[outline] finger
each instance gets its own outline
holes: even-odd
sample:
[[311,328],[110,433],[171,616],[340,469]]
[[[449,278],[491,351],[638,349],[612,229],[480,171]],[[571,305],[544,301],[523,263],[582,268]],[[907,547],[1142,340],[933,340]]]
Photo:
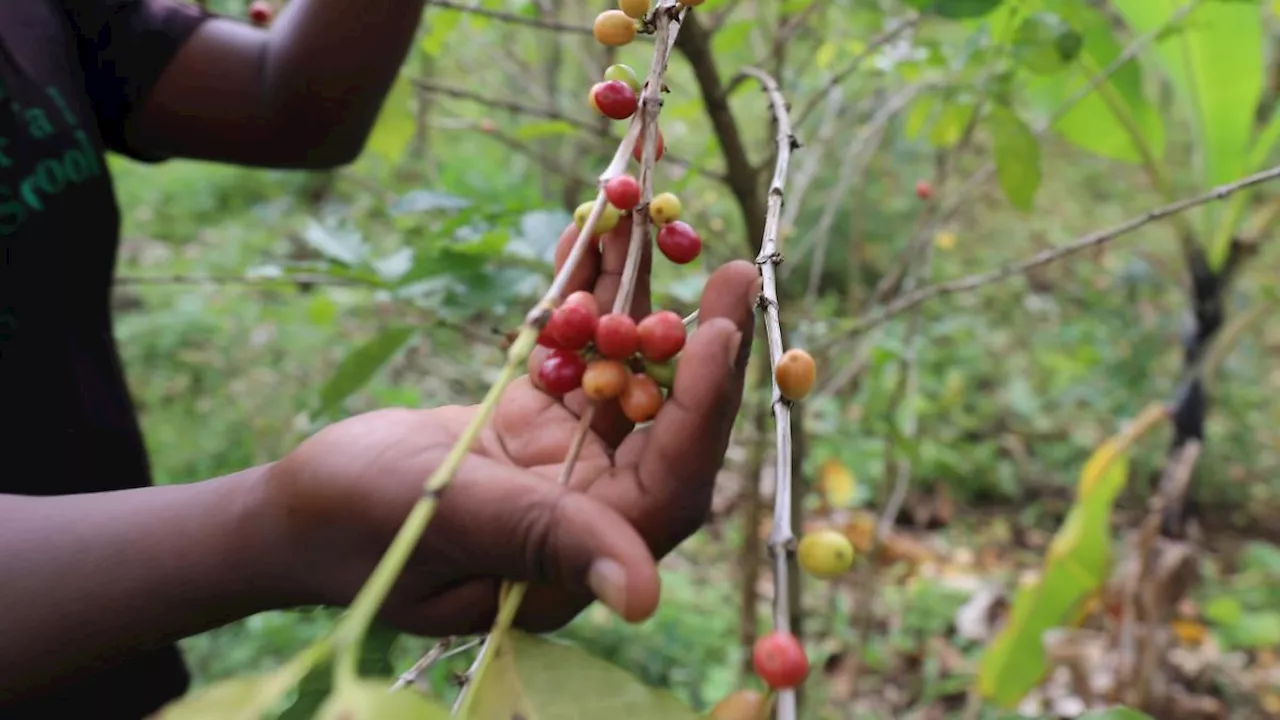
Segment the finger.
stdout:
[[635,434],[618,450],[615,464],[620,468],[634,466],[635,483],[596,483],[589,492],[625,515],[647,540],[658,558],[699,528],[708,510],[715,477],[721,466],[741,400],[745,372],[753,335],[753,306],[759,290],[759,277],[754,265],[739,260],[719,268],[707,282],[699,312],[699,324],[686,345],[678,363],[673,389],[652,426],[643,433]]
[[[575,291],[584,290],[593,290],[600,267],[601,257],[594,238],[586,240],[587,244],[565,287],[562,299]],[[559,274],[566,263],[579,235],[579,229],[575,223],[571,223],[562,233],[557,243],[555,254],[555,275]]]
[[593,499],[537,477],[485,459],[471,457],[463,475],[441,492],[439,510],[423,537],[424,566],[456,568],[456,580],[495,576],[558,589],[587,601],[596,596],[625,620],[636,621],[649,616],[657,606],[660,585],[655,562],[644,540],[621,514]]

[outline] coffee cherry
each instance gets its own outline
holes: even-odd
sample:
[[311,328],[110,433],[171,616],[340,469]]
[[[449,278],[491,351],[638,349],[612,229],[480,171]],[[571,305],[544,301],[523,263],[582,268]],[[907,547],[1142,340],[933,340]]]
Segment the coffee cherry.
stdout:
[[629,315],[618,313],[610,313],[601,317],[596,325],[595,342],[596,349],[603,357],[619,360],[626,360],[636,353],[640,344],[639,334],[636,323]]
[[753,648],[752,657],[755,672],[767,685],[776,690],[793,688],[802,684],[808,675],[809,667],[808,659],[800,642],[795,636],[789,633],[775,631],[758,639]]
[[645,359],[643,363],[644,373],[654,379],[660,387],[670,390],[673,386],[674,382],[676,367],[674,359],[663,362],[657,362]]
[[637,30],[635,21],[621,10],[608,10],[599,14],[593,23],[593,33],[596,40],[604,45],[614,47],[625,46],[634,40]]
[[274,11],[270,3],[265,0],[255,0],[249,7],[249,19],[254,26],[260,27],[264,27],[270,24],[274,15]]
[[639,94],[643,86],[635,70],[628,65],[624,64],[615,64],[608,67],[603,76],[603,80],[614,80],[624,82],[630,86],[635,93]]
[[617,398],[623,394],[627,387],[632,374],[628,368],[620,361],[608,359],[599,359],[589,363],[582,378],[581,384],[585,394],[592,400],[601,401]]
[[686,332],[682,317],[668,309],[650,314],[637,325],[637,331],[639,338],[639,351],[645,359],[661,362],[673,357],[683,349],[686,339]]
[[697,258],[700,253],[702,246],[701,238],[687,223],[677,220],[664,225],[659,229],[656,240],[657,245],[662,254],[671,261],[678,264],[687,264]]
[[641,198],[641,188],[636,178],[630,175],[624,174],[612,178],[605,183],[604,189],[609,203],[620,210],[630,210],[639,205]]
[[709,720],[767,720],[770,712],[772,703],[771,698],[757,691],[750,689],[740,689],[731,693],[724,698],[710,711]]
[[646,374],[638,373],[631,376],[626,388],[619,398],[619,403],[623,413],[630,421],[637,424],[650,421],[657,415],[663,403],[662,391],[656,382]]
[[545,392],[557,396],[564,395],[580,387],[586,367],[586,363],[579,353],[564,348],[551,351],[538,370],[537,383]]
[[618,0],[619,8],[629,17],[635,19],[643,18],[650,8],[650,0]]
[[849,539],[841,532],[830,529],[824,529],[806,534],[800,541],[797,548],[797,558],[800,566],[807,572],[816,577],[824,579],[833,579],[847,572],[853,563],[855,550]]
[[916,183],[915,190],[917,197],[923,200],[927,200],[932,197],[933,190],[931,184],[925,180],[921,180]]
[[[593,236],[604,235],[616,227],[621,217],[621,212],[615,207],[606,202],[605,208],[593,227]],[[594,201],[588,201],[581,204],[575,209],[573,217],[575,223],[579,230],[583,228],[594,207]]]
[[779,360],[775,369],[775,376],[780,392],[786,399],[794,401],[800,400],[807,396],[812,389],[816,379],[816,365],[812,356],[802,349],[794,348],[785,352]]
[[682,208],[682,204],[677,196],[669,192],[664,192],[652,198],[649,205],[649,213],[652,220],[659,225],[663,225],[679,219]]
[[[656,139],[654,157],[655,162],[661,159],[664,153],[665,147],[664,140],[660,127],[656,134]],[[643,127],[641,133],[633,149],[633,159],[637,162],[643,162],[642,158],[644,139]]]
[[638,97],[635,91],[624,82],[606,80],[593,85],[589,94],[589,101],[593,108],[606,117],[616,120],[621,120],[631,117],[635,112],[638,106]]
[[574,292],[559,308],[554,311],[546,327],[547,334],[557,342],[561,348],[571,350],[580,350],[593,340],[598,319],[598,307],[593,295],[585,291]]

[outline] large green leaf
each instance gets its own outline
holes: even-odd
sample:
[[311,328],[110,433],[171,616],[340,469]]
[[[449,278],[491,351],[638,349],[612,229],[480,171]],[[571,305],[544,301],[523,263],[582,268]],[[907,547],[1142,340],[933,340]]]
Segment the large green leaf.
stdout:
[[1043,678],[1048,668],[1043,642],[1045,632],[1054,628],[1071,626],[1078,622],[1088,600],[1098,592],[1109,573],[1111,554],[1110,522],[1113,504],[1128,477],[1128,457],[1113,438],[1097,449],[1081,471],[1076,500],[1048,550],[1040,579],[1020,589],[1014,600],[1007,623],[981,657],[977,688],[983,697],[1003,708],[1012,708]]
[[1031,209],[1042,178],[1040,146],[1033,132],[1009,107],[997,104],[990,109],[989,119],[997,177],[1002,188],[1012,204],[1020,210],[1027,211]]
[[344,358],[333,375],[320,391],[319,414],[325,414],[337,408],[345,399],[365,385],[373,375],[385,365],[417,332],[414,327],[396,326],[383,331],[357,348]]
[[[1179,103],[1191,113],[1197,126],[1204,185],[1213,185],[1229,181],[1244,173],[1246,156],[1251,143],[1255,113],[1262,93],[1265,73],[1264,58],[1264,25],[1260,6],[1256,3],[1202,2],[1173,30],[1156,43],[1154,54],[1177,94]],[[1153,32],[1165,25],[1174,13],[1186,4],[1184,0],[1116,0],[1114,5],[1136,33]]]
[[264,675],[232,677],[203,687],[183,697],[170,703],[151,716],[151,720],[258,720],[271,709],[289,688],[285,677],[277,673]]
[[[1107,158],[1129,162],[1143,162],[1148,154],[1153,161],[1163,157],[1165,142],[1164,126],[1158,110],[1145,98],[1140,67],[1135,59],[1126,62],[1101,82],[1093,82],[1124,50],[1114,36],[1107,16],[1077,0],[1046,0],[1045,6],[1078,34],[1082,41],[1069,71],[1050,75],[1035,75],[1028,79],[1026,93],[1045,113],[1055,114],[1070,101],[1070,109],[1054,122],[1052,130],[1065,139],[1085,150]],[[1081,98],[1080,93],[1090,86],[1094,88]]]
[[437,703],[413,691],[388,691],[393,681],[389,679],[361,679],[339,685],[325,701],[316,716],[316,720],[448,720],[451,716],[448,710]]
[[505,718],[520,717],[526,720],[570,720],[574,718],[625,718],[629,720],[695,720],[700,717],[669,692],[649,687],[627,672],[572,645],[511,631],[484,678],[476,688],[472,718]]

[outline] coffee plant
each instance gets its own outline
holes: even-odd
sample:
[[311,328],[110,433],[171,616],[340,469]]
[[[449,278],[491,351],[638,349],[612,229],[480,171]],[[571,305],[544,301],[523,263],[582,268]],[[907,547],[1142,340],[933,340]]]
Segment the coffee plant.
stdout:
[[[743,67],[722,95],[748,81],[763,89],[774,132],[771,177],[762,198],[731,161],[727,183],[738,188],[762,283],[756,309],[765,330],[771,380],[760,387],[773,417],[772,459],[776,480],[767,550],[772,557],[772,628],[745,649],[761,689],[742,687],[717,700],[707,717],[723,720],[798,719],[800,690],[813,676],[813,661],[795,624],[796,569],[822,581],[836,581],[880,560],[886,528],[897,517],[919,448],[918,417],[898,407],[915,389],[920,304],[1040,269],[1160,220],[1171,221],[1191,279],[1184,376],[1168,402],[1152,403],[1086,459],[1067,517],[1050,544],[1038,575],[1019,588],[1007,620],[981,656],[970,706],[1015,707],[1058,663],[1044,647],[1047,632],[1079,625],[1091,602],[1111,603],[1122,682],[1087,718],[1142,717],[1119,702],[1161,713],[1150,689],[1152,666],[1137,661],[1155,640],[1141,629],[1163,615],[1141,595],[1161,557],[1176,555],[1184,538],[1182,501],[1204,439],[1206,379],[1263,310],[1225,322],[1226,293],[1277,215],[1275,202],[1250,214],[1249,189],[1280,176],[1280,168],[1264,169],[1280,133],[1280,113],[1255,131],[1254,114],[1265,88],[1257,2],[1117,0],[1111,15],[1079,0],[903,0],[912,13],[870,43],[858,60],[927,22],[974,30],[976,42],[901,98],[890,98],[868,122],[868,134],[903,112],[908,133],[928,132],[938,151],[935,176],[913,181],[919,230],[860,311],[827,324],[817,342],[790,348],[783,335],[784,300],[779,290],[784,206],[793,153],[805,151],[795,129],[817,106],[791,108],[773,75],[756,67]],[[678,188],[662,188],[654,167],[674,159],[661,130],[668,60],[692,24],[702,0],[621,0],[595,18],[589,33],[600,46],[619,49],[648,36],[654,45],[648,73],[610,62],[585,92],[587,103],[606,123],[625,123],[625,131],[590,197],[571,214],[578,233],[568,257],[509,341],[504,364],[469,427],[437,470],[424,480],[422,495],[356,599],[330,632],[267,674],[232,678],[198,690],[160,711],[161,719],[248,718],[538,720],[619,715],[639,720],[701,717],[679,699],[578,648],[511,628],[527,588],[519,582],[502,584],[499,609],[451,708],[416,691],[414,678],[456,649],[457,638],[444,641],[398,678],[361,672],[365,648],[386,641],[374,620],[462,460],[512,381],[525,371],[538,389],[557,397],[581,390],[591,402],[559,481],[566,484],[597,407],[612,402],[636,425],[653,421],[668,400],[689,329],[698,319],[663,308],[637,318],[629,311],[648,244],[675,267],[689,265],[715,244],[713,232],[699,231]],[[930,259],[941,229],[991,176],[1015,208],[1031,210],[1042,175],[1040,140],[1051,133],[1090,154],[1140,166],[1165,204],[1141,215],[990,271],[929,284]],[[856,382],[867,365],[854,360],[888,321],[903,314],[910,323],[890,419],[863,429],[884,433],[898,459],[890,464],[892,485],[869,553],[858,552],[844,530],[817,523],[802,533],[795,526],[793,410]],[[1138,537],[1136,575],[1113,578],[1112,510],[1130,477],[1130,457],[1145,435],[1169,426],[1175,436]],[[1150,97],[1143,72],[1155,73],[1195,121],[1196,185],[1213,189],[1176,200],[1182,181],[1167,155],[1163,117]],[[564,293],[571,273],[626,218],[632,228],[619,291],[612,307],[599,307],[589,292]],[[953,177],[979,126],[991,135],[991,159],[961,184]],[[409,337],[407,330],[362,350],[376,360],[389,357]],[[327,387],[324,404],[332,409],[368,375]],[[253,24],[269,24],[275,8],[257,0],[246,10]],[[1184,213],[1227,199],[1226,209],[1188,220]],[[687,55],[704,62],[710,51],[704,37]],[[1133,32],[1127,46],[1116,40],[1119,21]],[[1224,72],[1214,64],[1229,64],[1237,76],[1218,82]],[[824,212],[814,231],[821,236],[831,225]]]

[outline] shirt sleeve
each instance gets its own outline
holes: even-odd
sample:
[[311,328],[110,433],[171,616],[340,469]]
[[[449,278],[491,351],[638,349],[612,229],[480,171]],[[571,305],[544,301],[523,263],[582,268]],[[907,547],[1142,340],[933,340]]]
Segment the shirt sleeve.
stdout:
[[70,27],[77,37],[77,51],[85,78],[85,89],[91,101],[104,142],[108,149],[142,161],[155,162],[165,158],[131,146],[125,138],[124,127],[132,112],[142,105],[179,49],[210,14],[187,0],[63,0]]

